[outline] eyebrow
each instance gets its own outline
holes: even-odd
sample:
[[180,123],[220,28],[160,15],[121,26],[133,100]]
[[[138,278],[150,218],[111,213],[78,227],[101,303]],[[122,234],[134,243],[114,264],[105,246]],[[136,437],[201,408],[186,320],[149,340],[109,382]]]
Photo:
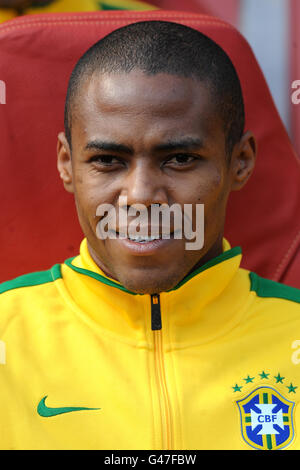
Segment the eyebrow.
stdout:
[[185,150],[190,150],[203,148],[204,147],[204,143],[202,139],[196,138],[192,138],[188,137],[183,139],[175,140],[171,140],[165,143],[155,146],[154,150],[159,151]]
[[115,142],[112,142],[95,140],[87,143],[84,150],[88,150],[92,149],[97,150],[102,150],[106,151],[119,152],[130,154],[134,153],[132,148],[124,145],[123,144],[119,144]]
[[[165,151],[182,150],[188,150],[199,149],[204,147],[204,143],[202,139],[196,138],[191,138],[186,138],[175,140],[170,140],[164,143],[156,145],[153,150],[159,152]],[[125,153],[131,155],[134,153],[133,148],[128,146],[114,142],[106,141],[94,140],[87,143],[84,150],[98,150],[116,152]]]

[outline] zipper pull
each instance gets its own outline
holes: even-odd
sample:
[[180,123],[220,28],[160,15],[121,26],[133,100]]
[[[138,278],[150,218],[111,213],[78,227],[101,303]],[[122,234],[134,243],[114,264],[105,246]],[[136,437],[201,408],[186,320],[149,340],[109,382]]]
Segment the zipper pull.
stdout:
[[160,302],[160,298],[159,294],[151,294],[151,329],[154,330],[158,330],[162,329],[161,315]]

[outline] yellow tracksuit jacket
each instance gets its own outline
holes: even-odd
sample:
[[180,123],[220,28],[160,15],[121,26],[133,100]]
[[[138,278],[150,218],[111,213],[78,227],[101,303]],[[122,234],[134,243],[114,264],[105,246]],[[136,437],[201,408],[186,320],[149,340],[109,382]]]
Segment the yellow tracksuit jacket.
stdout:
[[[55,0],[49,3],[45,2],[45,5],[27,7],[23,13],[23,15],[31,15],[45,13],[90,11],[107,10],[152,10],[157,8],[155,6],[139,0]],[[18,16],[15,9],[5,8],[0,8],[0,23],[14,18]]]
[[172,290],[156,296],[133,294],[101,272],[90,256],[85,238],[80,246],[80,255],[54,266],[50,270],[25,275],[0,285],[0,449],[148,449],[152,450],[185,449],[283,449],[300,450],[300,438],[297,432],[300,426],[300,291],[259,277],[240,267],[241,251],[239,247],[231,249],[224,241],[224,252],[186,278]]

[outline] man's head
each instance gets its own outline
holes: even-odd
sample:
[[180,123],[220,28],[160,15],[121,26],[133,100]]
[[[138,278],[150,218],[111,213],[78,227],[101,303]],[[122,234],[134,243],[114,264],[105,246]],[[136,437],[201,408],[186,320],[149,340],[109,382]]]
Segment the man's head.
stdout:
[[210,92],[213,101],[223,122],[226,139],[226,147],[229,155],[233,146],[241,137],[243,132],[245,119],[242,93],[239,80],[230,59],[218,45],[206,36],[191,28],[175,23],[155,21],[135,23],[115,31],[98,42],[93,46],[81,57],[73,71],[69,84],[65,109],[65,130],[69,144],[71,144],[71,108],[82,85],[95,74],[127,74],[133,70],[139,70],[150,76],[154,76],[159,73],[163,73],[181,77],[193,78],[204,83]]
[[[175,23],[153,21],[136,23],[115,31],[94,45],[78,62],[70,79],[65,108],[65,134],[59,134],[58,151],[58,167],[66,189],[74,194],[80,223],[87,239],[91,255],[104,272],[135,292],[152,293],[172,289],[189,271],[221,252],[227,200],[230,192],[242,188],[252,171],[255,157],[255,143],[251,133],[244,134],[244,111],[241,87],[233,65],[223,50],[207,37],[195,30]],[[126,195],[128,207],[140,204],[149,207],[153,205],[191,204],[195,216],[196,204],[204,204],[205,216],[204,246],[200,250],[185,250],[185,240],[169,239],[150,247],[135,247],[126,240],[113,239],[99,240],[96,230],[99,219],[96,214],[98,205],[107,203],[117,207]]]

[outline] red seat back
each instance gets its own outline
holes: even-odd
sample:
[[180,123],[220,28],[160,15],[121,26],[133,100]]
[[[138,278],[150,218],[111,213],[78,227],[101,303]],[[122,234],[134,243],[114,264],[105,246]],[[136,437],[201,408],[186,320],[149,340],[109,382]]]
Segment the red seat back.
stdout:
[[258,141],[258,156],[256,169],[248,184],[239,192],[231,194],[225,233],[232,245],[241,245],[244,252],[243,266],[271,279],[283,281],[300,288],[300,166],[274,104],[262,73],[248,44],[234,28],[218,19],[198,14],[157,10],[155,11],[131,12],[126,11],[52,14],[21,17],[0,25],[0,79],[6,83],[6,104],[0,104],[1,157],[0,162],[1,183],[0,188],[0,235],[1,239],[0,268],[0,280],[5,280],[30,271],[42,270],[77,253],[82,234],[77,218],[73,197],[65,192],[56,170],[56,144],[58,131],[63,130],[64,101],[69,76],[77,60],[88,47],[114,29],[133,22],[147,20],[168,20],[182,23],[199,30],[218,42],[231,58],[240,76],[245,100],[247,128],[254,132]]

